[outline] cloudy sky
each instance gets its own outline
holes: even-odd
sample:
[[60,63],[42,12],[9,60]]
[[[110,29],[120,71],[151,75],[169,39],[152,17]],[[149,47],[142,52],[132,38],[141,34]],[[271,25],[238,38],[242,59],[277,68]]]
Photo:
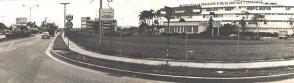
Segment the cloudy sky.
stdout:
[[[38,25],[47,17],[48,21],[49,21],[57,23],[61,28],[63,25],[63,5],[58,4],[62,2],[67,2],[71,3],[67,8],[67,13],[69,14],[73,14],[74,16],[74,27],[80,27],[80,17],[83,17],[88,16],[93,18],[98,16],[97,15],[99,7],[99,0],[94,0],[92,3],[92,0],[0,0],[0,22],[4,21],[5,24],[9,26],[10,24],[14,24],[15,22],[15,18],[18,17],[25,17],[29,18],[29,7],[33,7],[32,10],[32,21],[36,21]],[[115,17],[118,21],[118,25],[121,26],[137,26],[138,24],[138,15],[140,11],[144,10],[157,9],[161,8],[165,6],[178,6],[182,4],[197,3],[203,2],[220,1],[225,1],[223,0],[113,0],[113,1],[114,2],[110,3],[110,6],[115,9]],[[272,1],[277,2],[281,4],[290,5],[294,2],[293,0],[263,0],[266,1]],[[107,1],[108,0],[102,0],[104,1],[103,6],[104,8],[108,8]],[[35,7],[34,8],[35,5],[39,5],[39,7]]]

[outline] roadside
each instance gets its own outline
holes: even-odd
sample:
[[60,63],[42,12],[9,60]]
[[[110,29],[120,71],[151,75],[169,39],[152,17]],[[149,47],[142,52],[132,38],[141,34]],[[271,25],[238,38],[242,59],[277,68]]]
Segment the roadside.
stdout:
[[6,38],[6,36],[4,35],[0,35],[0,42],[12,40],[17,39],[21,39],[25,38],[32,37],[36,36],[36,34],[31,34],[30,36],[20,37],[10,38]]
[[259,62],[289,60],[293,59],[294,55],[294,44],[293,39],[281,40],[277,38],[270,38],[259,40],[240,40],[240,47],[237,40],[227,40],[205,39],[187,39],[187,48],[185,42],[186,40],[182,38],[170,37],[169,54],[168,58],[166,55],[167,43],[167,37],[163,36],[131,36],[127,37],[113,36],[112,37],[106,36],[102,36],[102,45],[99,45],[99,36],[96,34],[91,34],[86,31],[72,30],[68,35],[71,41],[78,45],[84,49],[101,54],[113,56],[117,56],[122,57],[139,59],[158,60],[163,60],[168,59],[172,61],[177,61],[206,63],[215,62],[230,63]]
[[271,68],[249,69],[212,69],[200,68],[178,67],[174,67],[167,65],[147,65],[130,63],[124,62],[107,60],[103,59],[99,59],[94,57],[84,55],[71,51],[70,51],[63,46],[66,46],[62,39],[60,35],[56,38],[54,49],[59,49],[57,50],[53,50],[52,53],[55,54],[54,56],[65,61],[81,66],[93,69],[101,69],[101,67],[105,69],[109,69],[113,70],[126,72],[131,73],[141,74],[154,76],[165,77],[183,78],[210,79],[245,79],[266,78],[270,78],[280,76],[287,76],[294,72],[294,67],[287,67]]

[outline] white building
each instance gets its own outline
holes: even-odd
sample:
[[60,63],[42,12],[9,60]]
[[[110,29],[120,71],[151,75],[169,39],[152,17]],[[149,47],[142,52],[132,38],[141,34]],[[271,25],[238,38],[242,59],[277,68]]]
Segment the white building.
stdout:
[[[294,30],[292,25],[290,25],[290,19],[294,17],[294,6],[278,5],[280,4],[269,2],[264,2],[261,0],[232,0],[234,1],[222,2],[213,2],[207,3],[189,4],[181,5],[178,7],[172,7],[173,11],[173,13],[170,24],[170,32],[175,32],[180,33],[184,32],[193,33],[200,33],[207,30],[208,22],[209,18],[213,16],[214,23],[214,27],[220,27],[224,25],[225,24],[232,24],[233,21],[239,22],[244,16],[247,23],[246,27],[246,31],[249,32],[270,32],[272,33],[282,31],[288,31],[289,34],[293,34],[293,30]],[[256,25],[249,22],[255,14],[265,15],[265,19],[261,19],[267,22],[259,22],[259,29],[256,28]],[[167,25],[167,21],[164,17],[166,13],[162,7],[161,12],[161,17],[153,19],[153,20],[157,20],[159,21],[161,25]],[[180,17],[181,18],[185,19],[185,22],[179,22]],[[167,28],[165,28],[165,31],[167,31]],[[237,25],[240,26],[242,25]]]

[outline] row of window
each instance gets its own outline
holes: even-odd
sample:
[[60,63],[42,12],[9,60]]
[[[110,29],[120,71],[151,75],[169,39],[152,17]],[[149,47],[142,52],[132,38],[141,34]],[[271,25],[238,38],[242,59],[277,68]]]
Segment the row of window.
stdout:
[[[170,28],[170,32],[184,32],[197,33],[198,31],[198,27],[196,26],[171,26]],[[165,32],[168,32],[168,28],[165,28]]]
[[206,11],[217,11],[221,10],[230,11],[234,9],[234,7],[216,7],[212,8],[206,8]]
[[219,5],[232,4],[242,4],[255,3],[263,3],[260,1],[242,1],[238,2],[236,1],[233,1],[229,2],[220,2],[206,3],[201,3],[196,5]]
[[194,17],[191,15],[189,16],[172,16],[171,19],[175,19],[186,18],[190,19]]
[[[239,7],[239,9],[243,9],[242,8],[249,10],[272,10],[273,7],[267,6],[250,6],[248,7]],[[215,7],[213,8],[205,8],[207,12],[208,11],[217,11],[221,10],[230,11],[234,9],[236,7]],[[285,10],[291,10],[291,7],[285,7]],[[277,8],[279,7],[274,7]]]

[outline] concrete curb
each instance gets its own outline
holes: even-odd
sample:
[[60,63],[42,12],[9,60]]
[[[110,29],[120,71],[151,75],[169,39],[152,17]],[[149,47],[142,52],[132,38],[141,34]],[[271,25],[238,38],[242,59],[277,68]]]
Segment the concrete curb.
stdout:
[[67,60],[66,61],[75,64],[73,63],[78,63],[75,65],[83,66],[81,65],[85,65],[89,67],[89,66],[92,67],[100,68],[109,70],[121,72],[134,74],[139,75],[151,76],[167,78],[180,79],[196,79],[213,80],[247,80],[262,79],[266,79],[277,78],[281,77],[294,75],[294,73],[284,74],[272,75],[264,76],[260,76],[244,77],[229,77],[231,78],[227,77],[200,77],[184,76],[167,75],[158,74],[148,73],[139,72],[124,70],[108,67],[97,65],[93,65],[95,64],[88,63],[81,61],[79,61],[65,57],[55,52],[54,53],[51,49],[50,53],[55,57],[59,59]]
[[[171,79],[180,79],[187,80],[185,79],[192,80],[200,80],[198,79],[205,80],[247,80],[264,79],[268,79],[279,78],[287,76],[291,76],[294,75],[294,73],[285,74],[271,75],[265,76],[261,76],[243,77],[233,77],[229,78],[213,77],[200,77],[182,76],[166,75],[158,74],[148,73],[136,72],[132,71],[124,70],[113,68],[103,66],[95,65],[90,63],[86,63],[81,61],[77,61],[63,56],[57,53],[52,50],[53,45],[56,38],[56,36],[51,42],[47,49],[45,53],[50,57],[56,60],[60,61],[65,64],[76,65],[83,68],[85,68],[81,66],[86,65],[89,69],[89,66],[97,68],[109,70],[121,72],[134,74],[139,75],[149,76],[154,77],[164,78]],[[65,62],[63,61],[66,60],[67,60],[74,63]],[[60,60],[60,59],[64,59],[64,60]],[[79,63],[77,64],[73,64],[75,63]]]

